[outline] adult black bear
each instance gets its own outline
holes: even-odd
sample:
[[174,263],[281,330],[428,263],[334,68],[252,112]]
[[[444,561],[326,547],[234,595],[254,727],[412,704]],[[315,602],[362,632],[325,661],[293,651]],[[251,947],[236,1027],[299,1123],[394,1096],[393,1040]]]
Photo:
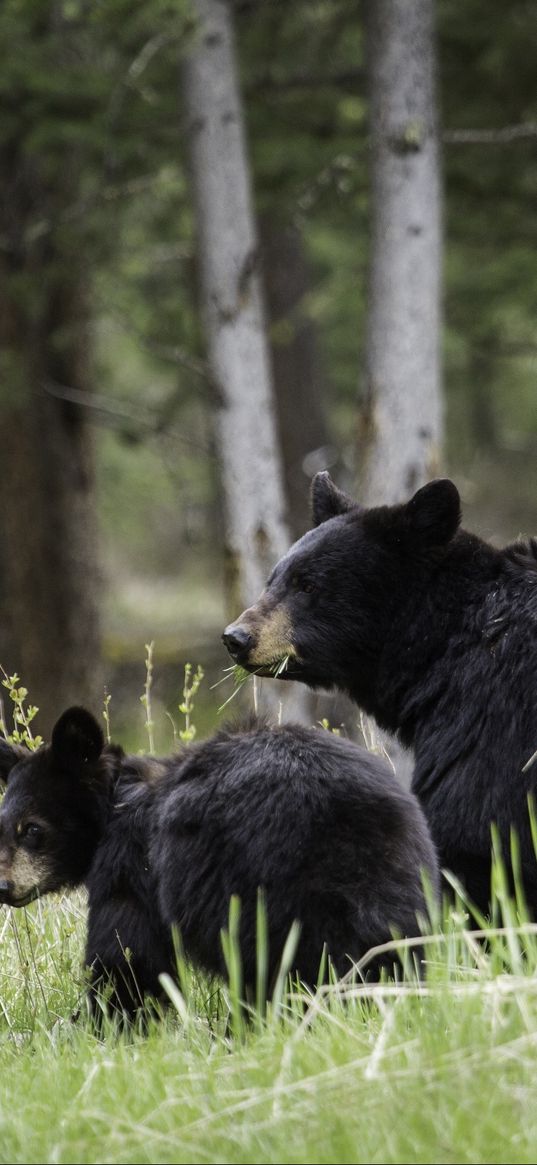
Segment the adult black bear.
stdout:
[[537,785],[537,608],[537,566],[534,543],[517,543],[500,550],[460,528],[460,497],[453,482],[439,479],[421,488],[407,504],[365,510],[336,488],[326,472],[315,477],[312,492],[314,529],[303,536],[277,564],[258,603],[227,628],[223,638],[234,659],[253,672],[346,690],[356,702],[415,751],[413,787],[425,810],[442,865],[451,869],[465,884],[475,903],[487,912],[490,901],[491,822],[497,823],[506,860],[510,852],[510,827],[514,826],[519,838],[527,901],[537,918],[537,866],[526,801]]
[[392,931],[408,936],[420,934],[418,916],[426,913],[421,875],[424,871],[434,892],[438,876],[436,855],[417,799],[401,790],[383,760],[319,728],[254,726],[224,731],[167,759],[127,757],[117,748],[105,747],[99,725],[85,709],[73,708],[64,713],[54,728],[51,745],[25,755],[4,742],[0,749],[0,774],[8,783],[0,811],[0,901],[18,907],[41,895],[85,882],[90,894],[86,959],[93,976],[93,996],[104,976],[113,982],[112,1006],[131,1014],[148,994],[160,997],[159,973],[175,973],[172,925],[179,927],[186,955],[199,966],[217,975],[225,972],[220,933],[228,921],[230,896],[241,897],[241,945],[245,985],[255,985],[257,887],[264,888],[269,934],[268,979],[273,980],[293,919],[302,923],[294,967],[303,980],[315,984],[325,943],[338,975],[346,971],[372,947],[390,940]]

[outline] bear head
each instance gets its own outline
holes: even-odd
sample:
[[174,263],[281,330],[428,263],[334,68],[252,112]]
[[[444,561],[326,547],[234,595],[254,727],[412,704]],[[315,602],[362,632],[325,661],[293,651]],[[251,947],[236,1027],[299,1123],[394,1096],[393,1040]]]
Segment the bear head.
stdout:
[[0,741],[0,779],[7,787],[0,805],[0,902],[19,907],[25,905],[37,897],[82,882],[89,868],[105,824],[110,783],[109,766],[103,753],[104,743],[102,732],[94,717],[83,708],[73,707],[66,711],[55,724],[50,745],[31,751]]
[[393,620],[408,595],[409,588],[426,588],[426,579],[456,535],[460,521],[460,497],[453,482],[438,478],[421,488],[406,504],[366,509],[336,487],[327,472],[317,474],[312,483],[312,512],[314,527],[296,542],[276,565],[259,600],[223,632],[223,640],[233,659],[248,671],[261,675],[304,682],[313,687],[338,687],[346,690],[367,710],[372,710],[370,695],[374,688],[378,664],[390,635]]

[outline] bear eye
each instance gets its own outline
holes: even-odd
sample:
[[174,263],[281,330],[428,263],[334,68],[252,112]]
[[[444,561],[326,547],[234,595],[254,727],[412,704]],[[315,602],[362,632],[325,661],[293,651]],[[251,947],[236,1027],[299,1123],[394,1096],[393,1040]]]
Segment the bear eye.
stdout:
[[316,588],[313,582],[298,575],[293,575],[291,582],[294,589],[302,593],[311,594]]
[[41,836],[43,832],[42,826],[34,822],[29,821],[23,828],[21,836],[25,839],[30,839],[34,840]]

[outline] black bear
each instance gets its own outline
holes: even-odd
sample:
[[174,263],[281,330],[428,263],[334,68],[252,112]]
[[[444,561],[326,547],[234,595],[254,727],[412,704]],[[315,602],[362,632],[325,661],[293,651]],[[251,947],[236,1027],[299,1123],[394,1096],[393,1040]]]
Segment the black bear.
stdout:
[[227,926],[231,895],[241,897],[240,939],[245,986],[255,984],[257,891],[263,888],[268,922],[268,979],[273,981],[288,933],[295,918],[302,924],[293,967],[305,982],[315,984],[325,943],[337,974],[343,974],[372,947],[391,941],[392,932],[416,937],[427,908],[422,873],[435,894],[438,878],[436,856],[422,812],[414,796],[401,790],[386,763],[352,743],[321,729],[255,724],[239,729],[225,729],[171,757],[160,759],[127,756],[118,748],[104,745],[100,727],[88,711],[74,707],[63,714],[54,728],[50,745],[28,754],[3,742],[0,751],[0,775],[8,785],[0,808],[0,902],[23,907],[36,896],[85,883],[90,894],[86,959],[93,975],[92,1000],[104,977],[112,981],[112,1007],[132,1014],[147,994],[160,997],[159,974],[176,970],[172,928],[178,926],[187,958],[210,973],[225,973],[220,931]]
[[528,812],[528,796],[537,786],[537,565],[534,542],[519,542],[500,550],[460,527],[460,498],[450,479],[434,480],[422,488],[405,504],[366,509],[337,489],[326,472],[314,478],[312,490],[313,529],[304,535],[277,564],[259,601],[224,631],[224,641],[233,658],[249,671],[344,690],[383,727],[396,733],[416,753],[412,788],[424,808],[442,864],[458,876],[477,906],[486,913],[490,907],[491,822],[497,825],[508,870],[511,826],[517,831],[528,907],[537,918],[537,865]]

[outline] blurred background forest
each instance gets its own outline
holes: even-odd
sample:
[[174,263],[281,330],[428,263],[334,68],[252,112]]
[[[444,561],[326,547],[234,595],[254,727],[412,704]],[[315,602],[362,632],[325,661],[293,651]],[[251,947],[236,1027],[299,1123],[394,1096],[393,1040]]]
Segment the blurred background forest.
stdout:
[[[215,397],[200,309],[198,249],[181,71],[195,37],[196,4],[180,0],[4,0],[0,9],[1,298],[0,302],[2,469],[0,488],[0,663],[19,672],[42,711],[41,732],[67,703],[85,700],[97,710],[107,685],[113,734],[137,748],[143,745],[144,644],[154,640],[154,703],[175,713],[186,660],[205,668],[204,694],[197,720],[200,733],[214,726],[233,681],[212,689],[229,661],[219,639],[224,625],[240,610],[226,574],[221,458],[214,426]],[[234,24],[240,86],[260,243],[279,445],[283,457],[290,536],[306,530],[309,483],[314,471],[328,467],[337,483],[360,497],[369,403],[365,362],[372,205],[366,20],[372,0],[238,0],[225,6]],[[437,471],[453,476],[462,493],[465,525],[500,543],[537,530],[537,10],[534,0],[437,0],[434,13],[443,206],[442,342],[443,448]],[[158,728],[157,746],[169,748],[172,730]],[[246,451],[238,440],[231,456],[240,461]],[[250,470],[251,494],[261,487]]]

